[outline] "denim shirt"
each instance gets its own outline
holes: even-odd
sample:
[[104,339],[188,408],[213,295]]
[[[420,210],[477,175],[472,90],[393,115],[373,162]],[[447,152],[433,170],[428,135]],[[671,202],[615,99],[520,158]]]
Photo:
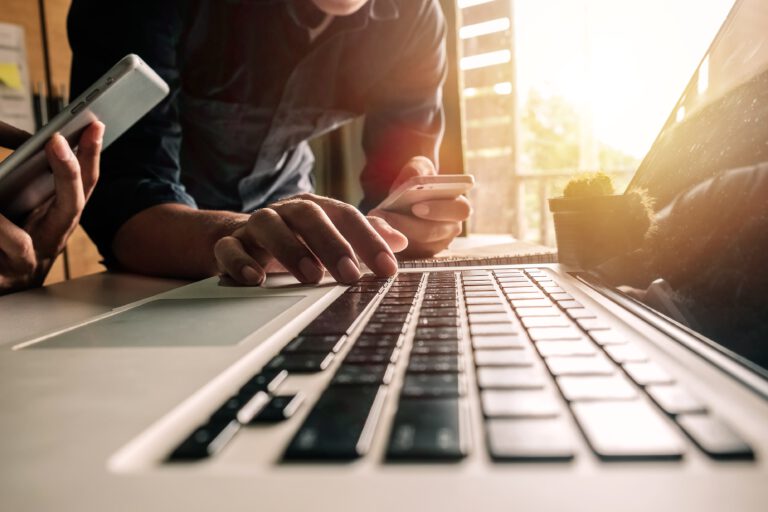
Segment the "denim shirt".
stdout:
[[203,209],[249,212],[285,197],[313,190],[313,156],[307,141],[360,116],[365,116],[363,143],[367,162],[360,175],[364,198],[361,208],[367,210],[384,198],[401,167],[413,156],[424,155],[436,160],[443,127],[441,89],[445,74],[444,21],[437,0],[371,0],[352,16],[337,17],[315,41],[310,41],[307,28],[300,25],[287,0],[135,0],[115,3],[96,0],[73,0],[67,22],[73,52],[71,95],[76,96],[126,53],[137,53],[168,82],[171,92],[168,97],[103,153],[99,182],[81,220],[108,264],[113,263],[111,245],[117,229],[138,212],[159,204],[179,203]]

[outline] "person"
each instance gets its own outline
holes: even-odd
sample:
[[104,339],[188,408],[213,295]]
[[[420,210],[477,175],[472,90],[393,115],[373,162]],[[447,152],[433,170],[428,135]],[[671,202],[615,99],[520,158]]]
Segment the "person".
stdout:
[[[46,145],[45,151],[53,176],[55,187],[55,195],[29,214],[20,227],[11,221],[0,213],[0,295],[37,286],[41,286],[56,258],[63,250],[69,237],[78,224],[81,213],[93,190],[99,176],[99,161],[105,125],[97,121],[91,124],[82,134],[75,153],[61,134],[55,134]],[[31,135],[4,122],[0,122],[0,146],[14,150]]]
[[[224,273],[240,284],[259,285],[270,271],[285,268],[303,283],[317,283],[326,269],[338,282],[351,283],[361,276],[361,261],[379,276],[390,276],[397,271],[396,251],[413,258],[432,255],[449,245],[472,210],[466,198],[418,203],[407,216],[374,208],[392,189],[413,175],[436,174],[438,150],[443,128],[441,88],[445,75],[445,24],[437,0],[139,0],[116,4],[90,0],[73,0],[67,27],[73,52],[71,88],[76,95],[126,53],[137,53],[170,84],[169,97],[104,153],[101,180],[83,217],[83,226],[99,248],[107,266],[152,275],[198,278]],[[313,195],[313,157],[307,141],[361,115],[365,117],[363,143],[367,161],[360,177],[364,198],[358,208],[333,199]]]

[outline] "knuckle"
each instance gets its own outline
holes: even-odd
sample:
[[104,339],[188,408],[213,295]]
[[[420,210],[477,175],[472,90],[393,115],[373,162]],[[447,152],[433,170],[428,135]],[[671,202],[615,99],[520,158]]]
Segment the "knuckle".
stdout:
[[252,213],[248,221],[249,224],[260,224],[264,223],[273,222],[280,217],[277,211],[271,207],[267,207],[258,210]]

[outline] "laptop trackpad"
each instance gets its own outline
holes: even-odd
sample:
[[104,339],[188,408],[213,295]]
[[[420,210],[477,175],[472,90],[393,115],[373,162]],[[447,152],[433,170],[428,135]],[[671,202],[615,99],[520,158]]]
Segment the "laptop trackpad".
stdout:
[[278,315],[303,299],[303,296],[270,296],[254,298],[231,298],[159,299],[49,338],[28,348],[75,348],[96,347],[100,348],[119,347],[223,346],[234,345],[275,319]]

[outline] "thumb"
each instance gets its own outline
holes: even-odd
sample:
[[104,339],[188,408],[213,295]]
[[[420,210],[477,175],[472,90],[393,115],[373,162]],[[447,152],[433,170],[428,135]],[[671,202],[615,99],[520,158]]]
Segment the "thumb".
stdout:
[[376,209],[376,215],[370,215],[367,217],[371,225],[389,246],[394,253],[403,251],[408,245],[408,240],[405,235],[393,227],[383,218],[389,212],[384,212]]
[[405,164],[391,186],[391,190],[393,190],[412,177],[417,176],[436,175],[437,173],[433,162],[428,158],[424,156],[415,156]]

